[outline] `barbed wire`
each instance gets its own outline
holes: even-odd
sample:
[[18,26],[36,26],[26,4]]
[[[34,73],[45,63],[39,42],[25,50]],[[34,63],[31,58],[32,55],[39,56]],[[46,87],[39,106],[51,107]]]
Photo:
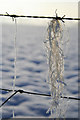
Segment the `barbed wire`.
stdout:
[[[4,17],[2,16],[7,17],[12,17],[13,21],[15,17],[16,18],[22,17],[33,18],[37,18],[46,19],[50,19],[61,20],[63,23],[64,21],[63,20],[80,20],[80,18],[65,18],[65,14],[63,17],[58,17],[56,14],[56,17],[52,17],[42,16],[29,16],[21,15],[11,14],[11,15],[6,12],[6,14],[0,14],[0,16]],[[3,102],[0,106],[1,108],[7,101],[8,103],[8,99],[9,100],[15,95],[18,93],[22,93],[21,94],[23,93],[29,94],[32,95],[30,94],[35,95],[36,95],[48,97],[51,97],[51,95],[49,94],[38,93],[34,92],[30,92],[23,90],[19,89],[21,90],[14,90],[14,93]],[[70,99],[75,100],[80,100],[80,98],[72,97],[64,96],[60,96],[60,98]],[[13,92],[13,90],[8,89],[4,89],[0,88],[0,90],[11,92]]]
[[0,16],[5,16],[15,18],[21,17],[34,18],[39,18],[46,19],[44,18],[50,19],[63,20],[80,20],[80,18],[69,18],[71,17],[65,18],[65,14],[63,17],[57,17],[59,16],[54,17],[46,16],[32,16],[20,15],[12,14],[8,14],[6,11],[6,14],[0,14]]
[[[7,102],[15,95],[18,93],[22,93],[20,94],[24,93],[32,95],[30,94],[35,95],[36,95],[48,97],[52,97],[51,96],[50,94],[38,93],[34,92],[30,92],[23,90],[19,89],[21,90],[14,90],[14,93],[3,102],[0,106],[1,107]],[[76,100],[80,100],[80,98],[70,97],[64,96],[60,96],[60,98],[71,99]],[[0,90],[8,91],[9,92],[13,92],[13,90],[8,89],[4,89],[0,88]]]

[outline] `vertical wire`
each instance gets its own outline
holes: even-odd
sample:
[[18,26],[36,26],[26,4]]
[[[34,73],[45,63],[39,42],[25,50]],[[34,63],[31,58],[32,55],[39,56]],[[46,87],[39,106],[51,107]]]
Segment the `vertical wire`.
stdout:
[[[17,53],[16,41],[17,31],[17,21],[18,20],[14,19],[15,23],[15,29],[14,42],[14,54],[15,52],[14,59],[14,73],[13,86],[13,93],[15,89],[16,76],[16,65]],[[14,117],[14,105],[13,107],[13,119]]]
[[14,59],[14,73],[13,86],[13,93],[15,89],[16,76],[16,58],[17,54],[16,41],[17,29],[17,20],[15,18],[15,31],[14,44],[14,54],[15,52]]

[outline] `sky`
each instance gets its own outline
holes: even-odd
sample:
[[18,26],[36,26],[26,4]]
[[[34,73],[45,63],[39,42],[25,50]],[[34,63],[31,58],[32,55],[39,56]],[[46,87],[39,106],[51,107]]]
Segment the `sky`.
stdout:
[[[64,0],[0,0],[0,12],[1,14],[5,14],[6,12],[10,14],[26,15],[35,15],[50,16],[55,16],[55,11],[57,8],[57,12],[59,16],[67,15],[65,16],[68,17],[78,17],[78,0],[65,0],[65,3]],[[10,22],[9,19],[9,18],[4,19],[6,20],[2,19],[2,22]],[[22,22],[22,19],[20,19],[19,22]],[[40,23],[38,22],[36,21],[36,23]],[[24,22],[25,24],[25,19]]]

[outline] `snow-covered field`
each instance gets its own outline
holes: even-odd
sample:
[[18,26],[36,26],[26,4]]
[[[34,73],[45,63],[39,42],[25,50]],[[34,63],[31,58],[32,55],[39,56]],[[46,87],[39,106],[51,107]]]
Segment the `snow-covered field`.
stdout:
[[[15,83],[16,85],[15,89],[22,89],[28,91],[43,93],[49,94],[50,93],[48,84],[46,81],[48,74],[48,68],[45,49],[43,42],[46,39],[47,35],[47,26],[39,26],[23,25],[19,25],[18,23],[17,30],[17,70],[16,68],[17,74],[17,78]],[[14,114],[16,118],[25,117],[50,117],[50,113],[46,115],[46,112],[50,106],[50,98],[48,97],[44,97],[32,95],[24,94],[16,94],[15,96],[2,107],[2,118],[11,118],[13,114],[13,108],[14,110]],[[66,96],[78,97],[78,33],[77,24],[70,24],[68,28],[69,32],[70,41],[69,42],[68,56],[65,60],[65,70],[64,74],[65,82],[68,85],[64,87],[64,92]],[[14,34],[15,30],[14,25],[4,24],[2,26],[2,56],[0,53],[0,57],[2,57],[2,63],[0,63],[0,67],[2,66],[2,70],[0,69],[0,75],[2,71],[2,80],[0,76],[0,85],[2,81],[2,88],[7,88],[12,89],[13,82],[14,76]],[[77,118],[78,116],[78,101],[72,100],[70,100],[68,106],[65,116],[67,118]],[[6,100],[6,99],[11,93],[6,92],[2,91],[2,101]],[[55,114],[53,114],[54,119],[55,118]],[[64,109],[66,108],[61,108]]]

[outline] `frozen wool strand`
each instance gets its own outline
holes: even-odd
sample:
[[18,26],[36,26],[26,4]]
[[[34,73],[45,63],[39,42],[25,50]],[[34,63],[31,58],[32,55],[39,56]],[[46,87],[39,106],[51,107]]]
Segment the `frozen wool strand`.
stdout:
[[64,83],[64,62],[63,47],[63,43],[62,39],[63,35],[63,31],[61,27],[61,25],[59,21],[60,20],[52,20],[48,26],[48,35],[47,39],[45,43],[47,49],[47,53],[49,68],[49,78],[48,83],[50,84],[50,88],[52,99],[52,104],[51,109],[50,107],[48,111],[57,108],[57,107],[59,103],[59,99],[62,94]]

